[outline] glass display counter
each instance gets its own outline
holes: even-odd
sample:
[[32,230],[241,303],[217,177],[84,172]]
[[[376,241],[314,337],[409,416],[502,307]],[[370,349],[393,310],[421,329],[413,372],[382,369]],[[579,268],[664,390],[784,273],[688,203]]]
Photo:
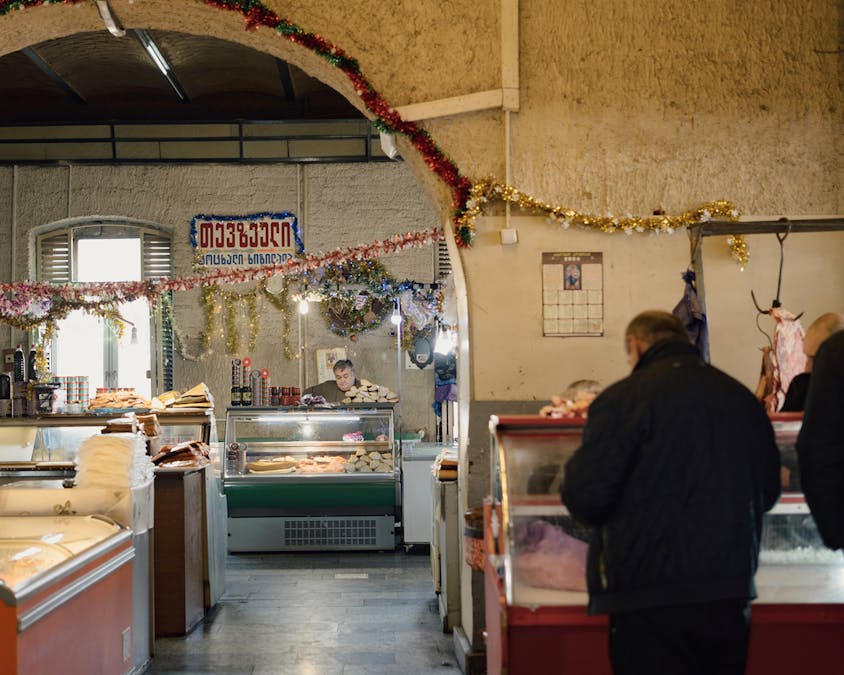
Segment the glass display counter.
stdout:
[[[490,425],[491,447],[491,494],[485,505],[485,537],[488,554],[485,569],[488,673],[609,673],[606,616],[587,616],[584,573],[589,530],[571,519],[558,493],[565,464],[580,444],[584,421],[530,416],[491,417]],[[844,554],[824,549],[800,489],[794,444],[803,418],[797,413],[772,417],[782,460],[782,478],[785,489],[777,505],[765,516],[759,567],[756,577],[758,597],[753,604],[748,673],[762,675],[777,672],[826,673],[830,664],[844,658]],[[784,641],[801,644],[800,650],[781,650]]]
[[[109,421],[126,413],[128,411],[112,410],[105,414],[45,414],[32,417],[0,418],[0,484],[20,480],[54,480],[71,479],[75,476],[74,460],[79,447],[84,440],[98,433]],[[212,409],[197,409],[196,410],[156,411],[161,431],[157,443],[170,445],[189,440],[197,440],[209,443],[216,441],[216,426]]]
[[[758,596],[752,607],[751,639],[747,673],[754,675],[767,675],[774,672],[800,672],[820,675],[830,673],[830,663],[844,663],[844,552],[827,549],[822,542],[801,489],[795,444],[802,422],[802,413],[776,413],[771,418],[782,460],[781,476],[783,492],[777,504],[765,515],[758,570],[755,579]],[[782,649],[784,644],[799,645],[799,649]]]
[[395,449],[392,406],[356,406],[352,404],[330,409],[291,408],[229,408],[227,412],[223,484],[228,504],[229,551],[391,549],[395,548],[395,517],[399,496],[398,472]]
[[[83,441],[100,433],[108,421],[132,411],[115,409],[97,414],[73,415],[53,414],[16,418],[0,418],[0,513],[8,515],[56,513],[105,514],[134,529],[132,544],[135,556],[129,586],[133,594],[131,605],[133,612],[132,636],[134,671],[140,673],[152,656],[153,629],[151,591],[153,580],[152,531],[153,483],[130,489],[82,488],[63,489],[62,485],[71,486],[76,473],[75,461],[78,449]],[[206,607],[212,607],[223,592],[225,551],[225,500],[220,494],[219,479],[208,469],[203,487],[202,521],[203,565]],[[156,442],[170,444],[189,440],[216,441],[216,426],[211,408],[156,412],[162,432]],[[88,670],[81,669],[77,672],[104,672],[97,669]]]
[[560,500],[559,490],[566,462],[580,445],[585,421],[581,418],[553,418],[535,415],[494,416],[490,419],[491,465],[491,495],[484,505],[486,547],[488,552],[484,574],[487,645],[487,672],[493,674],[590,673],[596,675],[611,675],[607,652],[607,617],[586,615],[588,597],[585,591],[585,554],[589,532],[574,521]]

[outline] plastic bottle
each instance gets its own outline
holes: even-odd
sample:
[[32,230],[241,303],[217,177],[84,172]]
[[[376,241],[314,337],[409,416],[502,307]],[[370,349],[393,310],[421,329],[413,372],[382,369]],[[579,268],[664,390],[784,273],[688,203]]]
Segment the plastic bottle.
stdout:
[[27,381],[33,382],[37,381],[38,378],[36,362],[37,358],[37,351],[35,346],[32,346],[29,352],[27,363]]
[[25,381],[25,360],[22,345],[18,344],[14,354],[13,380],[16,382],[21,382]]

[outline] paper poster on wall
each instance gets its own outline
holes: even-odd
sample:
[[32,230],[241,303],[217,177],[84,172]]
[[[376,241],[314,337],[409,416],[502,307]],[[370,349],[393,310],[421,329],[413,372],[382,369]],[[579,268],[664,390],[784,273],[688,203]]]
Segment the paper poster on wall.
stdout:
[[603,284],[603,266],[602,253],[582,252],[542,252],[542,300],[543,336],[567,337],[574,336],[602,336],[604,331]]
[[243,215],[195,215],[191,221],[190,241],[197,254],[196,258],[199,265],[209,268],[224,269],[278,265],[283,263],[304,251],[302,236],[296,216],[288,212],[266,212]]
[[338,348],[322,349],[316,349],[317,375],[317,382],[321,383],[327,380],[334,380],[333,366],[339,360],[347,359],[347,350],[343,347]]

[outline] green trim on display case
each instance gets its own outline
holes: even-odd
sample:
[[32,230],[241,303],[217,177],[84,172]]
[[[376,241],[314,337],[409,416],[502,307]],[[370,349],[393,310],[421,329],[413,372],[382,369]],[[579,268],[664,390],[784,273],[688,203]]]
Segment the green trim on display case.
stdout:
[[228,502],[229,513],[234,514],[238,509],[263,510],[301,508],[340,507],[385,507],[392,509],[395,503],[395,480],[378,483],[344,482],[311,484],[304,482],[277,482],[262,484],[253,483],[248,485],[226,484],[225,491]]

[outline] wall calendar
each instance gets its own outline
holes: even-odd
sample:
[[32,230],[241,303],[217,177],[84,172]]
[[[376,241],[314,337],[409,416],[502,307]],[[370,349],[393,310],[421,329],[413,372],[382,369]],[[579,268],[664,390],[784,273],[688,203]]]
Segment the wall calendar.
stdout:
[[587,252],[542,252],[542,300],[543,336],[602,336],[604,332],[603,275],[603,254]]

